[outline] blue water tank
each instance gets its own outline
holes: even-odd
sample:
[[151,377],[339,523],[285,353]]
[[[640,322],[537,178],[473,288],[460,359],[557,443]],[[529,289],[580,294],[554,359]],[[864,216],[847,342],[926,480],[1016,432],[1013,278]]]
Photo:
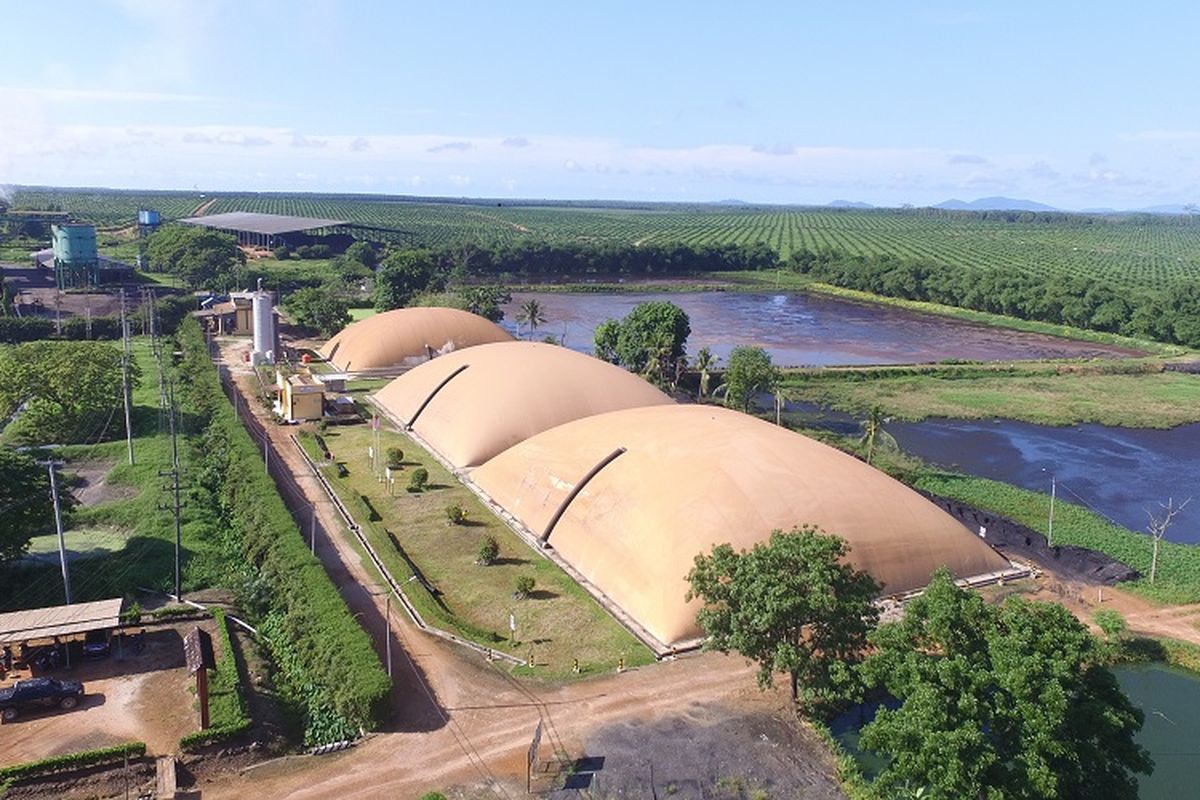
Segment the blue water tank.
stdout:
[[161,219],[159,211],[149,209],[140,209],[138,213],[138,224],[142,226],[147,226],[151,227],[160,225]]

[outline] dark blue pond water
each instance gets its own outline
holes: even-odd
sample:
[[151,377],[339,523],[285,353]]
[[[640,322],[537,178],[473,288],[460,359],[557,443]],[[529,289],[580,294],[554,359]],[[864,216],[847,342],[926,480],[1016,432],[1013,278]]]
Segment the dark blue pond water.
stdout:
[[[1124,692],[1145,715],[1145,724],[1135,739],[1151,753],[1156,766],[1151,776],[1139,776],[1139,800],[1180,800],[1197,797],[1200,785],[1200,680],[1191,674],[1158,664],[1119,667],[1113,670]],[[866,776],[872,778],[887,765],[885,759],[874,754],[861,752],[858,748],[861,728],[873,719],[878,703],[853,709],[839,716],[829,725],[834,736],[849,753],[855,757]]]
[[1159,503],[1173,498],[1176,504],[1189,497],[1195,498],[1176,518],[1166,537],[1177,542],[1200,543],[1200,423],[1164,430],[1130,429],[1089,424],[1066,427],[1052,427],[1008,420],[973,421],[933,419],[915,423],[890,423],[887,427],[903,449],[933,464],[1035,490],[1050,492],[1052,472],[1057,476],[1059,498],[1088,507],[1130,530],[1145,531],[1148,520],[1146,509],[1159,514]]
[[779,366],[937,362],[948,359],[971,360],[1009,360],[1117,356],[1131,351],[1054,337],[976,325],[933,315],[919,314],[897,308],[796,293],[746,293],[704,292],[694,293],[598,294],[516,293],[505,308],[504,326],[515,333],[520,304],[531,298],[540,302],[547,320],[533,335],[539,339],[546,335],[562,337],[567,347],[590,353],[596,326],[608,318],[622,318],[638,303],[654,300],[668,300],[688,312],[692,332],[687,345],[691,355],[705,345],[724,360],[735,345],[763,346]]

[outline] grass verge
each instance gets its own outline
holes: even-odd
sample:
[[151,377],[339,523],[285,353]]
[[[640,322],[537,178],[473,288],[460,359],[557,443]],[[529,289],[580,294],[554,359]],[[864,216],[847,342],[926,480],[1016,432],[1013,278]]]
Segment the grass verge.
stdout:
[[1003,418],[1050,425],[1066,425],[1086,422],[1125,427],[1167,428],[1200,420],[1200,379],[1188,374],[1162,371],[1152,363],[1103,362],[1012,365],[932,365],[923,368],[831,369],[819,372],[796,372],[787,374],[784,385],[793,397],[852,414],[863,414],[877,404],[890,417],[911,421],[934,417],[966,419]]
[[[611,671],[622,657],[629,666],[652,662],[652,653],[603,609],[583,588],[551,561],[534,552],[437,461],[412,440],[394,431],[381,431],[381,448],[401,447],[405,457],[392,489],[372,476],[367,457],[372,432],[365,426],[347,426],[329,430],[321,437],[344,473],[327,466],[327,477],[363,527],[363,531],[390,572],[402,582],[418,573],[422,578],[405,584],[406,594],[428,622],[471,640],[525,658],[532,648],[536,667],[517,671],[539,677],[567,678],[572,676],[576,658],[582,675]],[[488,536],[496,539],[501,553],[497,562],[484,567],[476,563],[480,546]],[[411,474],[420,467],[429,474],[429,488],[418,493],[406,490]],[[529,599],[514,599],[516,580],[524,575],[534,578],[535,588]],[[445,512],[449,505],[466,510],[465,525],[451,525]],[[311,435],[301,437],[307,452],[319,464],[322,452]],[[517,621],[516,644],[510,643],[509,614]]]

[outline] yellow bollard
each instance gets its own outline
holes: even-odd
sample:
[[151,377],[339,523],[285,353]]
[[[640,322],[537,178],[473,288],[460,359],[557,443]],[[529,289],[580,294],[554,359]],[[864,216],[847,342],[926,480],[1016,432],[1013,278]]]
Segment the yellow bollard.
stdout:
[[527,661],[527,666],[531,668],[535,666],[534,653],[533,649],[531,647]]
[[577,675],[581,673],[578,657],[573,660],[573,673]]
[[621,657],[618,662],[617,672],[622,674],[625,670],[625,664],[624,659],[625,658]]

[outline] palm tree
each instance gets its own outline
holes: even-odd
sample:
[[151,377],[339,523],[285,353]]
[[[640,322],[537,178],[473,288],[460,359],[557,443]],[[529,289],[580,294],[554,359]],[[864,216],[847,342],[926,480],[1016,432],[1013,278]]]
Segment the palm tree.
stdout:
[[529,326],[529,333],[531,337],[536,328],[547,321],[543,308],[538,300],[532,298],[525,301],[521,306],[516,316],[518,324],[525,324]]
[[867,417],[861,425],[862,434],[859,440],[859,444],[863,444],[867,446],[866,463],[871,465],[876,444],[893,449],[898,447],[895,438],[882,427],[891,419],[884,416],[881,406],[875,405],[870,410]]
[[709,348],[703,347],[697,352],[695,365],[700,374],[699,391],[700,398],[706,398],[709,394],[709,387],[711,379],[710,369],[714,367],[719,358],[712,354]]
[[777,382],[773,389],[773,393],[775,408],[776,424],[780,426],[782,425],[781,417],[783,408],[786,403],[798,399],[796,395],[781,384]]

